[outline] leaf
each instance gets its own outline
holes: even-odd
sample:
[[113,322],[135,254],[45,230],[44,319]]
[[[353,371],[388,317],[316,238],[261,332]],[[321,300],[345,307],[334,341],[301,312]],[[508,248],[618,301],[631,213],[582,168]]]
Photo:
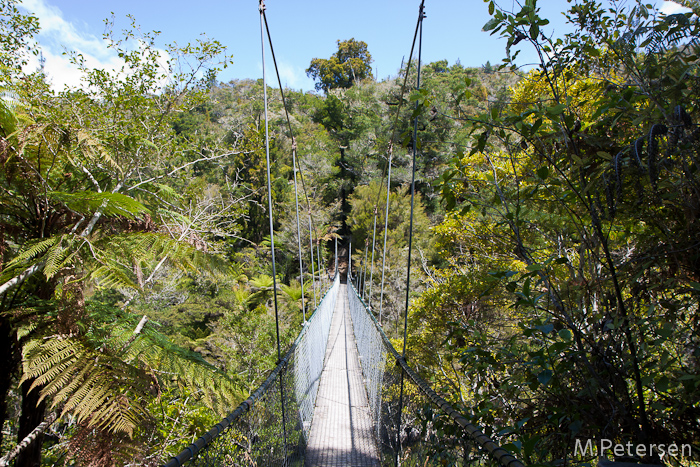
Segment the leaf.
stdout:
[[492,18],[482,27],[482,31],[486,32],[489,31],[493,30],[499,26],[500,24],[500,20],[496,18]]
[[566,104],[562,103],[556,105],[552,107],[548,107],[546,110],[547,114],[551,115],[552,116],[557,116],[561,114],[566,110],[567,106]]
[[572,341],[573,335],[573,333],[568,329],[561,329],[558,333],[558,334],[564,341],[568,342]]
[[537,375],[537,379],[542,385],[546,385],[549,383],[553,376],[553,374],[552,370],[544,370]]
[[9,269],[18,265],[25,261],[32,259],[43,253],[60,241],[63,236],[56,236],[41,240],[31,244],[4,267]]
[[89,191],[81,191],[72,193],[60,192],[48,192],[49,198],[60,202],[66,205],[70,209],[86,216],[90,216],[101,209],[103,215],[111,217],[122,216],[131,219],[135,218],[138,214],[142,214],[150,212],[146,207],[136,200],[126,195],[119,193],[100,193]]
[[530,26],[530,31],[529,29],[530,36],[533,40],[537,40],[539,33],[539,27],[537,23],[535,23]]

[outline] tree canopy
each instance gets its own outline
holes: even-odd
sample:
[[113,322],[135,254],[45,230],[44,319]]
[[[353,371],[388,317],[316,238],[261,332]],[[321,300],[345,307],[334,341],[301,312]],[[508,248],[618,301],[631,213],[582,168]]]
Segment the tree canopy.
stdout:
[[352,39],[343,41],[337,40],[338,50],[328,59],[314,58],[306,71],[307,75],[317,80],[316,89],[327,92],[331,89],[340,88],[348,88],[365,79],[373,79],[371,67],[372,57],[365,42]]

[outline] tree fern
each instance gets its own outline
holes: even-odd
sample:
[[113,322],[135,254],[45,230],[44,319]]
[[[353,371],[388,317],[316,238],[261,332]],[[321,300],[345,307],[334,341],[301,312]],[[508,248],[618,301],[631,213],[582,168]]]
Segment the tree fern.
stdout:
[[44,253],[61,240],[61,236],[56,236],[45,239],[37,240],[30,243],[13,258],[5,267],[8,269],[19,267],[26,267],[26,264],[31,260]]
[[77,138],[79,147],[82,149],[82,155],[86,156],[89,160],[96,161],[99,163],[103,163],[120,173],[123,173],[122,169],[114,160],[99,140],[91,135],[88,131],[82,129],[77,132]]
[[[102,326],[93,324],[84,336],[53,335],[44,337],[39,336],[25,344],[23,358],[23,381],[33,380],[32,390],[40,390],[41,399],[48,399],[52,408],[60,408],[62,416],[68,413],[74,414],[78,423],[115,433],[123,433],[131,437],[137,426],[150,418],[141,402],[157,394],[158,380],[175,381],[201,394],[206,405],[220,413],[241,397],[241,391],[226,376],[195,353],[175,346],[165,337],[147,325],[137,336],[133,334],[134,324],[130,316],[110,309]],[[94,313],[102,314],[106,308],[99,307],[91,312],[90,321],[95,324]]]
[[148,213],[150,211],[138,201],[126,195],[119,193],[99,193],[90,191],[72,192],[71,193],[59,192],[50,192],[46,195],[51,199],[59,201],[67,206],[71,210],[89,217],[94,214],[98,209],[102,210],[103,215],[111,217],[121,216],[129,219],[133,219],[140,214]]

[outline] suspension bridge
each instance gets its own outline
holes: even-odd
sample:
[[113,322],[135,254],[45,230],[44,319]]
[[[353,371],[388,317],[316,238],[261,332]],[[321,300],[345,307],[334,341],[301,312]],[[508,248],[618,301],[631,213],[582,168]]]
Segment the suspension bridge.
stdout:
[[[336,240],[332,283],[311,316],[304,315],[304,324],[297,338],[283,356],[280,348],[278,323],[277,334],[278,363],[261,386],[225,418],[166,463],[163,467],[196,466],[299,466],[320,467],[343,466],[351,467],[401,465],[499,465],[503,467],[523,467],[522,463],[488,437],[433,390],[409,365],[406,360],[407,316],[409,296],[417,131],[417,118],[413,130],[413,171],[411,187],[411,211],[402,353],[396,350],[378,322],[373,308],[363,301],[366,267],[353,276],[351,244],[340,259]],[[283,102],[284,96],[266,16],[264,2],[260,0],[260,14],[263,66],[268,194],[275,317],[278,318],[274,233],[272,215],[265,51],[265,39],[267,35]],[[306,191],[293,142],[292,147],[300,270],[303,271],[297,177]],[[417,88],[420,88],[420,54],[425,0],[420,5],[408,67],[418,38],[418,69]],[[390,144],[386,171],[387,200],[386,207],[388,215],[392,152]],[[312,241],[312,212],[307,198],[310,243]],[[313,242],[310,246],[312,277],[316,276]],[[317,240],[318,273],[322,269]],[[384,264],[382,260],[382,287],[381,298],[384,291]],[[375,206],[373,246],[378,212]],[[408,70],[401,90],[403,102]],[[291,122],[287,113],[290,134],[294,142]],[[383,254],[386,258],[386,224]],[[382,309],[380,297],[379,318]],[[302,273],[302,298],[304,286]]]

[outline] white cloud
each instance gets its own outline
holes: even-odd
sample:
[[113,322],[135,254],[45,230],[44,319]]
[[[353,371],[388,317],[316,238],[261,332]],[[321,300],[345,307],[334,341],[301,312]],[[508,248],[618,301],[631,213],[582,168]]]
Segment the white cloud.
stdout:
[[[81,30],[73,24],[65,20],[62,12],[59,8],[49,4],[44,0],[24,0],[20,6],[39,18],[40,32],[37,38],[45,61],[44,70],[53,89],[62,90],[67,86],[73,88],[78,88],[84,86],[81,81],[82,73],[70,60],[68,53],[74,52],[82,55],[86,66],[90,68],[101,69],[117,74],[122,68],[124,63],[113,49],[109,49],[105,40],[87,32]],[[167,61],[170,57],[165,50],[157,49],[161,57],[159,61],[162,66],[166,66]],[[28,64],[28,69],[33,70],[38,69],[39,61],[35,58]]]
[[659,11],[664,14],[669,15],[680,13],[685,13],[691,11],[691,10],[675,3],[670,1],[663,1],[660,7],[659,6]]
[[294,90],[305,89],[314,89],[314,80],[308,77],[304,68],[285,64],[280,65],[280,74],[283,84]]
[[[288,63],[282,62],[278,62],[278,67],[280,78],[282,82],[282,86],[294,90],[305,90],[314,89],[314,81],[307,76],[303,67],[294,66]],[[277,77],[275,73],[274,66],[271,61],[266,63],[267,71],[267,85],[276,89],[278,86]],[[262,77],[262,63],[258,61],[257,67]]]

